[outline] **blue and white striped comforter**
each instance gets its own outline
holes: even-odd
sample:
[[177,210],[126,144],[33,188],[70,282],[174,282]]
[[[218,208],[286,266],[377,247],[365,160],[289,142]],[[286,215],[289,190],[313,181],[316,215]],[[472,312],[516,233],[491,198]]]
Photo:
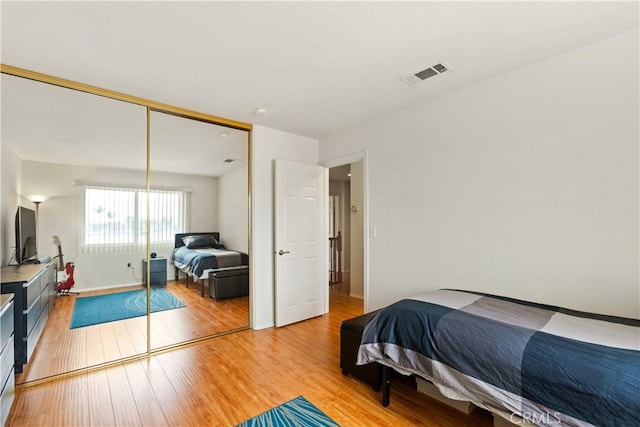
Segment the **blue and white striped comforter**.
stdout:
[[560,426],[640,426],[640,320],[598,315],[489,295],[453,290],[438,290],[393,304],[379,312],[365,327],[358,357],[358,364],[380,362],[406,374],[413,373],[433,382],[445,396],[461,400],[468,400],[513,421],[512,413],[538,425]]

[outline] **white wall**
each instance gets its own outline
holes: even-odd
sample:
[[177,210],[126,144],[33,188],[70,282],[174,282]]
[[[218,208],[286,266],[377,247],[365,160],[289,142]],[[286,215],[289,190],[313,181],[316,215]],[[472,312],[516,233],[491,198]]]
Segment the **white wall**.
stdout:
[[255,125],[252,134],[253,142],[251,155],[252,159],[252,186],[253,196],[252,215],[253,263],[251,272],[252,280],[252,314],[251,321],[253,329],[263,329],[274,325],[274,275],[273,184],[273,159],[279,159],[314,164],[318,164],[318,141],[313,139]]
[[[141,279],[142,260],[146,255],[146,247],[132,249],[116,253],[86,254],[80,250],[82,223],[81,186],[73,183],[82,182],[146,186],[146,175],[145,171],[138,171],[70,166],[27,161],[21,161],[22,194],[27,197],[34,194],[42,194],[49,198],[39,206],[39,236],[38,240],[39,256],[57,254],[57,247],[52,244],[52,235],[58,235],[61,240],[65,262],[74,261],[76,268],[74,274],[75,284],[74,290],[83,291],[127,284],[140,283]],[[217,178],[172,173],[152,172],[151,177],[152,186],[189,189],[192,201],[191,206],[190,231],[204,231],[217,230],[218,225],[216,217],[217,205]],[[170,259],[174,244],[162,246],[152,246],[151,251]],[[173,278],[173,266],[168,262],[168,276]],[[135,278],[126,264],[130,262],[135,269]]]
[[248,232],[249,228],[249,208],[248,204],[249,200],[248,185],[248,168],[245,167],[218,177],[218,197],[222,202],[218,204],[218,230],[220,231],[222,243],[229,249],[241,251],[247,253],[249,250],[248,246],[249,240]]
[[410,295],[442,287],[461,288],[500,294],[585,310],[640,318],[639,253],[639,181],[638,30],[634,30],[532,65],[417,106],[358,126],[321,140],[321,160],[331,159],[362,150],[368,150],[369,190],[369,225],[377,227],[377,237],[370,239],[369,308],[374,309]]

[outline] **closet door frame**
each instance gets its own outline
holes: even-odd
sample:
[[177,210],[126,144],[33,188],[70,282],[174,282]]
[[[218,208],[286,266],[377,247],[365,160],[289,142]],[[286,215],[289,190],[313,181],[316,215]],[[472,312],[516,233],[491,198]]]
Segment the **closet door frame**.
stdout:
[[[146,107],[146,188],[147,194],[151,189],[151,174],[150,153],[151,147],[150,126],[151,112],[155,111],[239,130],[247,131],[248,137],[248,186],[247,190],[248,208],[248,229],[249,267],[251,272],[253,265],[253,242],[250,224],[252,224],[251,210],[252,156],[252,124],[207,114],[146,99],[41,73],[0,63],[0,73],[61,87]],[[123,358],[63,373],[57,374],[40,379],[29,381],[16,385],[17,389],[27,386],[53,381],[62,378],[122,363],[128,361],[145,358],[152,354],[182,347],[218,336],[249,329],[252,322],[252,294],[250,290],[249,297],[248,326],[228,332],[219,333],[181,342],[174,345],[153,350],[151,344],[150,299],[147,297],[147,339],[146,352],[133,356]],[[149,229],[151,223],[147,218],[146,258],[150,260],[151,248]],[[150,263],[147,263],[147,277],[150,277]],[[253,288],[250,273],[249,278],[249,290]],[[147,292],[151,291],[150,286],[147,282]]]

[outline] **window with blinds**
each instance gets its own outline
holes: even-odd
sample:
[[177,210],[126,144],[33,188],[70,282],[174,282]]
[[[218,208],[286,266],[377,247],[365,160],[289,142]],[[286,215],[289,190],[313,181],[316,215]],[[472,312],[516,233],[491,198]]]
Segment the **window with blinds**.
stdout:
[[150,222],[149,235],[152,244],[173,244],[175,234],[183,232],[186,228],[187,207],[186,192],[177,190],[163,190],[153,189],[148,192],[149,204],[149,212],[147,212],[147,189],[87,186],[84,189],[84,220],[82,248],[84,252],[101,252],[122,251],[135,249],[146,244],[147,234],[147,217]]

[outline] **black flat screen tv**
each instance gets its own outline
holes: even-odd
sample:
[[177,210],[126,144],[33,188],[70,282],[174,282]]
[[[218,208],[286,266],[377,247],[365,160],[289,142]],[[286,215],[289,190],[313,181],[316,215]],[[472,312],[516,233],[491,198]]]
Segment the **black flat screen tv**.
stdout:
[[36,243],[37,239],[36,230],[36,212],[33,210],[20,206],[19,206],[16,213],[15,224],[16,262],[19,264],[36,260],[37,258],[37,247]]

